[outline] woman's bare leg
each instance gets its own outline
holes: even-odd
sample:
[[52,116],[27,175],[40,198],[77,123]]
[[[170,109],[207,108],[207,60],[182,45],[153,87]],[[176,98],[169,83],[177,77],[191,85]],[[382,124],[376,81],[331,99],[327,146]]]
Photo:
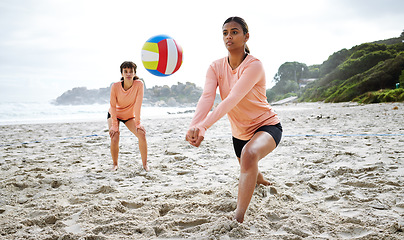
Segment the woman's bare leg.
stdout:
[[[259,171],[258,172],[257,180],[256,184],[258,185],[263,184],[261,185],[268,186],[272,184],[264,178],[263,174]],[[239,162],[240,165],[240,158],[237,158]]]
[[[242,223],[244,220],[244,215],[247,210],[253,194],[259,176],[258,164],[259,160],[266,156],[276,148],[276,144],[273,138],[270,134],[266,132],[261,131],[256,133],[250,141],[243,148],[240,160],[240,175],[239,180],[238,191],[237,208],[235,212],[235,218],[238,222]],[[261,175],[263,180],[262,173]]]
[[140,151],[143,167],[146,171],[150,171],[149,170],[147,163],[147,148],[146,133],[144,130],[136,128],[135,120],[133,119],[130,120],[125,123],[125,124],[131,132],[135,134],[135,135],[138,139],[139,151]]
[[[119,133],[116,133],[111,139],[111,144],[110,149],[111,155],[113,162],[113,170],[117,170],[118,166],[119,145]],[[112,118],[109,118],[108,121],[108,126],[110,130],[112,123]],[[119,127],[119,121],[118,123],[118,129]]]

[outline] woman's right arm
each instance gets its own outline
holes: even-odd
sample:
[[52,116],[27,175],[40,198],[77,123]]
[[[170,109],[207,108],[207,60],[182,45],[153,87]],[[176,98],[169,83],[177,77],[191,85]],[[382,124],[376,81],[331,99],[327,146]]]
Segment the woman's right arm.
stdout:
[[112,130],[112,131],[116,132],[119,130],[118,127],[118,123],[116,111],[116,101],[117,103],[116,91],[114,85],[111,86],[110,99],[110,112],[112,121],[112,125],[110,131]]
[[203,139],[204,133],[200,133],[201,129],[195,127],[204,120],[212,108],[213,106],[216,95],[216,91],[218,84],[217,77],[211,65],[207,71],[206,79],[204,89],[202,94],[198,102],[195,113],[186,136],[186,140],[188,140],[194,146],[198,147],[200,143]]
[[193,127],[204,120],[212,108],[213,106],[216,95],[216,91],[218,84],[217,78],[215,73],[212,67],[210,66],[207,73],[206,78],[205,84],[202,95],[201,96],[198,102],[195,112],[195,114],[191,122],[190,127]]

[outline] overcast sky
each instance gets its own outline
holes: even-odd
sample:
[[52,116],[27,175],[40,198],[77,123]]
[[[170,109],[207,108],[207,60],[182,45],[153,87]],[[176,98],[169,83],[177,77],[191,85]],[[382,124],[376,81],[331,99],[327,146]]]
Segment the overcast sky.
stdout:
[[[137,75],[144,79],[148,88],[157,85],[169,85],[189,81],[203,87],[206,70],[211,62],[228,54],[222,40],[221,26],[229,16],[242,16],[250,27],[250,38],[248,45],[252,55],[260,59],[264,64],[267,80],[267,87],[271,86],[273,77],[282,63],[289,61],[297,61],[309,65],[322,63],[334,52],[360,44],[399,36],[404,28],[404,1],[400,0],[275,0],[223,1],[215,0],[191,1],[187,0],[107,0],[0,0],[0,101],[41,101],[54,99],[65,91],[77,87],[86,87],[90,89],[106,87],[120,79],[119,65],[126,60],[134,61],[138,66]],[[158,34],[167,34],[174,38],[184,51],[183,65],[174,75],[167,77],[155,77],[146,71],[141,62],[141,49],[146,39]]]

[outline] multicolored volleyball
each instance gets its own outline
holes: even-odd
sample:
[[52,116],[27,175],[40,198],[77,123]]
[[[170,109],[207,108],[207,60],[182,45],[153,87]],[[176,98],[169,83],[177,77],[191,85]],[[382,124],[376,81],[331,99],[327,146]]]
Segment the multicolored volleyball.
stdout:
[[158,35],[152,37],[147,40],[143,46],[141,56],[142,62],[144,66],[151,74],[162,77],[171,75],[177,71],[180,67],[183,59],[183,55],[182,48],[178,45],[174,39],[166,35]]

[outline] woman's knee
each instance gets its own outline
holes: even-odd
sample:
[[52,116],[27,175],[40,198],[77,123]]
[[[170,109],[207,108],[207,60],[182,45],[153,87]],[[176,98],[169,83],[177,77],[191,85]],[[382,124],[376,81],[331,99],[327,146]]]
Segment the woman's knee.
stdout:
[[240,166],[242,170],[243,171],[247,171],[258,166],[259,157],[256,151],[252,148],[243,148],[240,159]]
[[118,131],[117,134],[116,132],[112,138],[111,136],[111,143],[114,144],[118,144],[119,142],[120,133]]
[[139,140],[146,140],[146,133],[142,130],[137,130],[137,134],[136,135]]

